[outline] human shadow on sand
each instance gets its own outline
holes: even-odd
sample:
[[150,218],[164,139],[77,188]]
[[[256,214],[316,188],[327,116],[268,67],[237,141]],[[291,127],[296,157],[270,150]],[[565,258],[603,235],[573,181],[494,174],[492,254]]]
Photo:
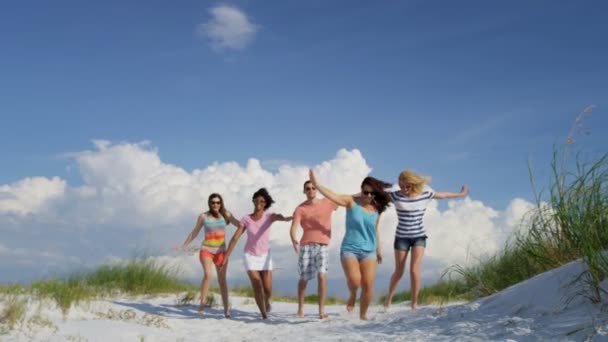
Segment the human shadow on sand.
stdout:
[[225,318],[223,309],[205,308],[204,314],[198,313],[198,305],[176,305],[164,304],[156,305],[148,303],[135,303],[131,302],[113,301],[114,304],[132,308],[150,314],[180,319],[225,319],[246,322],[257,322],[271,324],[299,324],[308,322],[309,320],[304,319],[300,321],[292,321],[282,318],[280,314],[274,313],[270,313],[268,319],[264,320],[258,312],[254,312],[232,309],[230,318]]

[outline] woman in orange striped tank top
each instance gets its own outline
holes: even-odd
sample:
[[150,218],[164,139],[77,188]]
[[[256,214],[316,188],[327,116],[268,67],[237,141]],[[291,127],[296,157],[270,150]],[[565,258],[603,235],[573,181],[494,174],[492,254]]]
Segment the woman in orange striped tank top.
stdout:
[[228,291],[226,279],[227,268],[227,264],[222,268],[222,263],[225,257],[226,248],[225,241],[225,229],[228,224],[232,224],[239,228],[240,223],[230,212],[225,209],[222,197],[218,193],[214,193],[209,196],[208,201],[209,210],[199,215],[196,223],[193,229],[181,246],[175,247],[175,250],[184,250],[198,235],[204,226],[204,239],[201,246],[199,254],[199,259],[205,272],[201,284],[201,295],[198,313],[203,314],[211,279],[214,265],[217,273],[219,286],[223,304],[225,317],[230,318],[230,313],[228,299]]

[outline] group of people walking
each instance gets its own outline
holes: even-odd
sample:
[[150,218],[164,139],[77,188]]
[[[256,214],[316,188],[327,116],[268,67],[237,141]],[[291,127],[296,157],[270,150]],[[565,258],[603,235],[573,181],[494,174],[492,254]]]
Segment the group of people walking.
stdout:
[[[216,269],[225,317],[230,317],[226,272],[230,256],[243,233],[247,232],[244,256],[244,262],[261,316],[265,319],[271,309],[272,281],[272,262],[269,238],[271,224],[277,221],[292,221],[290,235],[294,249],[298,255],[298,317],[304,317],[304,301],[308,280],[318,279],[319,318],[326,319],[325,305],[329,259],[328,246],[330,241],[332,213],[339,207],[346,207],[346,228],[340,249],[340,257],[347,283],[349,294],[346,308],[349,313],[354,311],[358,293],[361,288],[359,318],[365,320],[372,297],[377,264],[383,261],[380,241],[379,224],[381,215],[392,203],[397,211],[398,221],[394,241],[395,269],[391,277],[385,307],[389,307],[398,284],[403,275],[407,258],[410,253],[411,308],[416,310],[418,293],[420,289],[420,266],[427,238],[422,219],[430,199],[440,199],[462,197],[469,193],[466,183],[459,192],[435,192],[427,185],[430,179],[405,169],[399,176],[399,190],[391,191],[391,184],[369,176],[362,180],[359,193],[352,195],[336,193],[319,182],[314,172],[309,170],[309,179],[302,185],[306,200],[297,207],[291,216],[267,212],[274,201],[266,189],[262,187],[252,195],[253,212],[238,220],[225,207],[221,195],[215,193],[210,195],[208,201],[209,210],[199,215],[195,226],[178,250],[186,249],[204,227],[204,239],[198,255],[204,271],[201,287],[201,297],[199,312],[203,314],[213,269]],[[236,231],[226,247],[226,227],[229,223],[236,226]],[[302,226],[302,236],[297,238],[298,226]],[[325,198],[317,198],[319,191]]]

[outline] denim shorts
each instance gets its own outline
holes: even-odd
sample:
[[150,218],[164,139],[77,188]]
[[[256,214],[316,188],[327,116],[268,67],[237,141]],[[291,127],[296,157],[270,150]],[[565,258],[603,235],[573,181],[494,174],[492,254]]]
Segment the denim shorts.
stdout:
[[427,235],[419,237],[414,238],[396,237],[395,236],[394,245],[394,250],[409,251],[411,247],[412,248],[417,246],[426,247],[426,245]]
[[367,259],[376,259],[376,251],[369,252],[367,251],[349,251],[341,250],[340,252],[340,256],[341,260],[343,260],[349,258],[355,258],[360,262]]

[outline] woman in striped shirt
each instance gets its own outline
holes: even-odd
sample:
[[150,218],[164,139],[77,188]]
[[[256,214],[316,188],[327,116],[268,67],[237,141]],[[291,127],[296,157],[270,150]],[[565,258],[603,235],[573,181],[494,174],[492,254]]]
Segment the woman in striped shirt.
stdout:
[[204,239],[200,248],[199,255],[199,259],[205,272],[201,284],[201,295],[198,313],[203,314],[212,275],[213,264],[215,265],[224,311],[225,317],[230,318],[228,298],[228,292],[226,278],[227,266],[221,267],[225,257],[226,248],[225,241],[225,228],[230,223],[237,227],[241,226],[239,222],[229,211],[225,209],[222,197],[215,192],[208,197],[208,204],[209,210],[199,215],[195,226],[182,245],[175,248],[177,250],[184,250],[198,235],[201,229],[204,227]]
[[408,253],[411,248],[410,271],[411,288],[410,286],[411,300],[410,307],[416,310],[418,294],[420,287],[420,266],[426,244],[426,235],[423,223],[423,218],[427,206],[431,199],[443,199],[463,197],[468,194],[468,188],[466,184],[462,186],[460,192],[436,192],[425,184],[431,181],[429,177],[419,175],[410,170],[404,170],[399,177],[399,190],[389,194],[397,212],[398,220],[394,244],[395,268],[390,280],[389,290],[385,304],[385,309],[390,306],[396,288],[404,272]]

